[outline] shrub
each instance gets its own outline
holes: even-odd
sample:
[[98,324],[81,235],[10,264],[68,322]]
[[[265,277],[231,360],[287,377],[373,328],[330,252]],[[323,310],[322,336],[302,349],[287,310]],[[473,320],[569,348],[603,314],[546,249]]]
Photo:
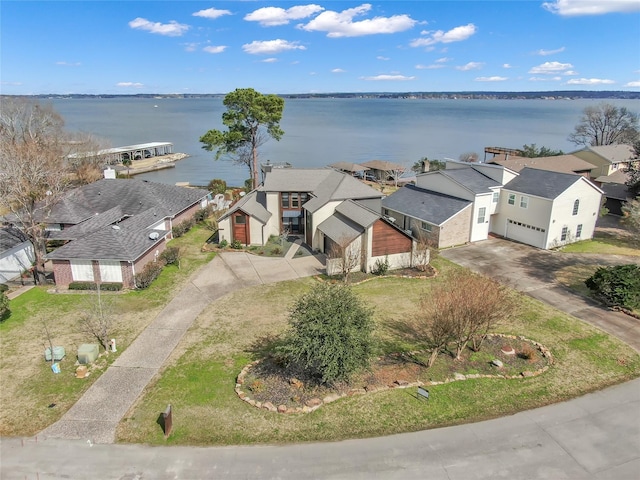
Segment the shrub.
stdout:
[[518,354],[518,355],[521,359],[530,360],[534,359],[536,354],[536,351],[532,346],[528,345],[524,345],[521,350]]
[[[71,282],[68,287],[69,290],[79,290],[83,291],[90,290],[97,290],[98,287],[96,282],[78,282]],[[100,284],[100,290],[105,291],[118,291],[122,290],[123,284],[119,282],[106,282]]]
[[195,224],[195,220],[192,218],[184,220],[183,221],[172,227],[172,233],[174,238],[178,238],[182,236],[190,230]]
[[166,264],[164,265],[178,264],[181,256],[180,248],[176,246],[168,246],[160,255],[160,259]]
[[4,292],[8,291],[9,288],[8,285],[4,284],[0,284],[0,292]]
[[382,259],[377,259],[373,268],[372,271],[373,274],[382,276],[386,274],[389,270],[390,266],[388,259],[386,256],[384,261],[380,260]]
[[210,191],[215,195],[218,194],[223,194],[227,191],[227,186],[226,181],[225,181],[221,179],[214,179],[209,182],[207,189]]
[[586,286],[590,289],[594,296],[608,306],[617,306],[634,309],[640,307],[640,266],[632,264],[609,267],[604,267],[598,268],[590,278],[585,281]]
[[7,296],[6,295],[5,291],[0,291],[0,321],[1,321],[8,317],[10,313],[9,304],[9,300]]
[[226,248],[228,245],[228,241],[225,239],[223,239],[223,240],[219,242],[219,247],[222,248]]
[[193,217],[195,223],[201,223],[208,219],[211,215],[213,213],[213,209],[211,205],[207,206],[207,207],[197,210]]
[[137,289],[144,289],[148,288],[151,284],[160,274],[162,270],[162,264],[158,262],[150,262],[146,264],[142,271],[134,276],[134,281]]
[[238,240],[234,240],[231,244],[231,248],[236,249],[242,249],[242,243]]
[[271,254],[275,256],[281,255],[282,251],[283,250],[279,247],[276,247],[272,250]]
[[373,329],[372,312],[352,291],[348,286],[341,284],[319,284],[309,292],[301,296],[295,303],[289,315],[290,331],[278,350],[289,364],[295,364],[301,367],[309,374],[325,383],[348,379],[355,372],[367,367],[373,350],[372,333]]

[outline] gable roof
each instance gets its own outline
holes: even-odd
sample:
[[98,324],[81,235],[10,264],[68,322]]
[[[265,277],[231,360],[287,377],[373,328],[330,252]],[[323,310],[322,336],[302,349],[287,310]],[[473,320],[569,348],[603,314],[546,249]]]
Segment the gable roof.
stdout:
[[0,229],[0,252],[3,252],[21,244],[28,241],[28,237],[20,230],[14,227],[4,227]]
[[470,201],[424,189],[413,185],[408,185],[399,189],[395,192],[382,200],[383,207],[411,217],[419,219],[435,225],[441,225],[473,203]]
[[364,206],[352,200],[346,200],[337,206],[335,211],[364,228],[368,227],[381,217],[379,212],[375,212]]
[[387,161],[379,160],[371,160],[360,164],[364,166],[374,170],[389,171],[403,171],[406,169],[403,165]]
[[332,215],[318,225],[318,230],[335,242],[339,244],[343,244],[343,242],[350,243],[363,233],[365,229],[351,220],[345,217],[336,215]]
[[609,175],[603,175],[596,178],[594,181],[603,183],[624,184],[630,179],[630,174],[623,169],[619,169]]
[[210,193],[206,190],[182,187],[134,179],[102,179],[93,183],[79,187],[68,192],[59,203],[53,206],[47,220],[50,223],[78,224],[98,213],[102,213],[119,206],[125,215],[134,215],[142,212],[152,207],[157,207],[163,216],[173,216],[205,198]]
[[51,231],[49,235],[49,239],[54,240],[74,240],[80,238],[101,228],[102,227],[113,224],[123,219],[125,216],[120,206],[116,206],[102,213],[97,213],[93,216],[82,222],[60,231]]
[[492,187],[500,187],[501,183],[491,178],[475,169],[471,166],[467,168],[457,168],[432,171],[417,175],[420,176],[426,176],[431,175],[436,176],[441,175],[451,180],[475,194],[483,194],[493,192]]
[[523,168],[528,167],[551,171],[567,173],[572,173],[590,171],[595,167],[592,164],[574,155],[569,154],[546,157],[539,157],[531,158],[515,156],[508,156],[506,159],[504,155],[497,156],[489,161],[489,163],[503,166],[517,172],[521,171]]
[[347,172],[359,172],[369,170],[370,168],[366,166],[355,163],[347,162],[335,162],[337,163],[330,164],[329,167],[339,170]]
[[611,145],[591,146],[584,146],[583,148],[570,153],[574,154],[582,152],[590,152],[596,154],[603,160],[611,164],[628,162],[635,158],[635,152],[633,146],[626,144],[615,144]]
[[504,188],[513,191],[548,199],[555,199],[572,185],[578,182],[582,181],[586,182],[596,190],[601,193],[603,192],[587,179],[582,176],[574,174],[555,172],[525,167],[519,175],[506,184]]
[[266,224],[272,214],[266,209],[266,192],[258,190],[254,190],[246,195],[237,202],[226,212],[218,220],[223,220],[239,210],[240,210],[260,221],[262,224]]

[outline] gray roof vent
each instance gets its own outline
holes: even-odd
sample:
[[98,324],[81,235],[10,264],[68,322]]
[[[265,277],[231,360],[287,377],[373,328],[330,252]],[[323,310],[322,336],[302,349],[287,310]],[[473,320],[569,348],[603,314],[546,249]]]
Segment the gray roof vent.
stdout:
[[159,237],[159,233],[154,231],[149,234],[149,238],[152,240],[157,240]]
[[112,225],[112,229],[115,230],[120,230],[120,226],[116,225]]

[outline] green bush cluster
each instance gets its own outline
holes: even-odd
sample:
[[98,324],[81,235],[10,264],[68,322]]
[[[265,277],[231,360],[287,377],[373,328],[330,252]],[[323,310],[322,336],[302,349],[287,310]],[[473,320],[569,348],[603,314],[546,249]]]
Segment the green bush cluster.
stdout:
[[3,290],[1,291],[0,292],[0,321],[1,321],[8,317],[10,312],[9,305],[9,300],[4,290]]
[[190,230],[195,224],[194,218],[189,218],[177,224],[172,227],[172,233],[174,238],[178,238],[182,236]]
[[[85,282],[75,281],[77,282],[72,282],[68,285],[69,290],[97,290],[99,285],[95,282]],[[122,282],[106,282],[100,284],[100,290],[105,291],[118,291],[122,290],[123,286]]]
[[223,240],[219,242],[219,247],[222,248],[226,248],[228,245],[228,241],[225,239],[223,239]]
[[221,179],[214,179],[209,182],[207,189],[210,191],[215,195],[218,194],[223,194],[227,191],[227,186],[226,181],[225,181]]
[[201,223],[208,219],[211,215],[213,213],[213,209],[211,205],[207,206],[207,207],[197,210],[193,217],[195,223]]
[[389,271],[390,265],[388,258],[385,257],[385,260],[377,259],[371,272],[375,275],[383,276],[384,275]]
[[151,284],[160,274],[164,265],[160,262],[149,262],[143,269],[142,271],[134,276],[134,280],[135,284],[138,289],[144,289],[148,288]]
[[180,248],[176,246],[168,246],[160,255],[160,259],[165,265],[178,264],[181,255]]
[[243,248],[243,247],[242,243],[238,240],[234,240],[231,244],[231,248],[236,249],[238,250]]
[[586,286],[590,289],[594,296],[608,306],[616,306],[633,309],[640,308],[640,266],[633,264],[608,267],[604,267],[598,268],[590,278],[585,281]]

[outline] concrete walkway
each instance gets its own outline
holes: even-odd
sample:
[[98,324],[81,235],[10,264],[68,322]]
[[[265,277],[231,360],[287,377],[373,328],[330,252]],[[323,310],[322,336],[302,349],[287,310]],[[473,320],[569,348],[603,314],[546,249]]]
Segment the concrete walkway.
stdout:
[[556,308],[595,326],[627,343],[640,353],[640,321],[620,312],[612,311],[574,292],[558,283],[555,278],[556,272],[563,268],[580,265],[616,265],[628,263],[640,263],[640,257],[615,255],[573,254],[540,250],[529,246],[501,239],[491,239],[443,251],[442,256],[460,265],[493,278]]
[[[0,440],[0,478],[7,480],[80,479],[97,478],[102,480],[189,479],[366,479],[492,480],[497,479],[522,480],[637,480],[640,467],[640,379],[562,403],[519,413],[511,416],[478,423],[385,437],[330,443],[306,443],[283,446],[231,447],[151,447],[143,445],[95,445],[86,440],[55,440],[43,438],[4,438]],[[413,408],[430,408],[426,402],[414,404]]]
[[309,256],[293,259],[260,257],[241,252],[220,254],[194,274],[187,284],[160,313],[156,318],[134,341],[69,410],[60,420],[41,432],[41,436],[49,438],[83,439],[96,443],[114,443],[117,425],[155,375],[159,372],[167,359],[199,314],[213,301],[233,291],[252,286],[315,275],[323,271],[323,264],[319,257]]

